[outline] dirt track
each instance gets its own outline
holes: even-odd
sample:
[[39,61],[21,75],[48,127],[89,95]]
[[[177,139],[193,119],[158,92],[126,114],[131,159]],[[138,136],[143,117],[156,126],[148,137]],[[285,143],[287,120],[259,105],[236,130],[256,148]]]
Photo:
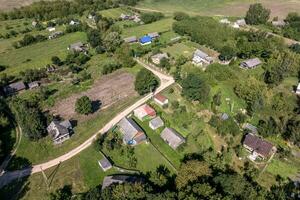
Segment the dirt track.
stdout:
[[[128,97],[137,95],[134,89],[134,76],[128,73],[124,72],[118,72],[105,76],[99,80],[98,80],[93,84],[92,88],[84,92],[76,94],[71,95],[71,96],[56,103],[54,107],[51,108],[50,112],[56,115],[58,115],[65,119],[76,119],[80,121],[84,121],[88,118],[93,116],[93,114],[88,116],[78,115],[75,111],[75,103],[77,99],[85,95],[89,97],[93,102],[95,110],[95,114],[103,109],[108,107],[117,102]],[[100,101],[101,105],[99,106]]]

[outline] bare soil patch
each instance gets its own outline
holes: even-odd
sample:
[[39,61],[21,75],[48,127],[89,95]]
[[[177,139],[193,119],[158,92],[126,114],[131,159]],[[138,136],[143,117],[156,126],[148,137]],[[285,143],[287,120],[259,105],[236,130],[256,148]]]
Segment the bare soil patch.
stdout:
[[[119,71],[112,74],[104,76],[100,79],[95,82],[89,90],[80,93],[74,94],[56,103],[55,106],[50,109],[50,113],[57,115],[65,119],[74,119],[80,121],[84,121],[92,117],[102,110],[108,108],[114,104],[129,97],[138,96],[134,89],[134,82],[135,78],[134,75],[130,74],[126,72]],[[84,115],[80,115],[75,112],[75,103],[77,99],[85,95],[89,97],[93,101],[93,105],[95,112],[92,114],[86,116]]]
[[17,8],[23,6],[29,5],[34,2],[39,1],[41,0],[0,0],[0,10],[12,10],[13,8]]

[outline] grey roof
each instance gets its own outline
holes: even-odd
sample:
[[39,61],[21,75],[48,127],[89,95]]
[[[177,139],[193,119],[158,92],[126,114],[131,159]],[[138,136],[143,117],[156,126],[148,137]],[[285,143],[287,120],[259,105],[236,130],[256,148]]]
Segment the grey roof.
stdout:
[[108,169],[112,167],[112,165],[109,160],[105,157],[99,161],[99,163],[102,169],[104,170]]
[[251,124],[247,123],[246,123],[244,127],[245,129],[249,130],[253,133],[257,134],[258,133],[257,128],[257,127]]
[[143,132],[143,130],[130,118],[126,118],[126,117],[122,119],[118,124],[120,128],[122,133],[124,134],[123,138],[126,143],[127,143],[134,138],[135,135],[139,132]]
[[132,36],[130,37],[124,38],[124,41],[128,43],[137,42],[138,40],[136,36]]
[[219,117],[223,120],[227,120],[229,117],[227,113],[221,113],[223,114]]
[[252,58],[254,59],[249,59],[242,62],[241,65],[243,67],[253,68],[261,64],[262,63],[259,58]]
[[30,88],[33,88],[38,87],[40,83],[37,81],[35,81],[28,84],[29,89]]
[[240,19],[235,22],[240,26],[245,26],[246,24],[246,23],[245,19]]
[[286,24],[286,22],[282,20],[278,20],[280,21],[272,21],[272,25],[277,26],[285,26]]
[[170,128],[165,128],[162,132],[161,134],[161,138],[166,141],[169,145],[170,146],[174,149],[175,149],[183,143],[185,142],[184,136],[183,138],[179,133],[178,133],[174,130]]
[[196,56],[200,57],[204,59],[209,56],[204,52],[198,49],[194,52],[194,56]]
[[72,44],[68,47],[72,50],[79,51],[83,49],[83,45],[84,46],[82,42],[78,42],[73,44]]
[[102,190],[106,188],[107,187],[108,187],[113,184],[132,183],[143,182],[143,179],[141,177],[125,175],[114,175],[110,176],[106,176],[103,181],[102,186]]
[[152,33],[151,33],[146,34],[152,38],[154,38],[159,37],[159,33],[158,32],[154,32]]
[[[69,129],[73,128],[72,127],[72,126],[69,120],[67,120],[60,122],[57,120],[53,120],[47,128],[47,131],[51,134],[54,139],[66,134],[69,134]],[[51,128],[51,125],[54,124],[54,126],[57,130],[57,131]]]
[[16,92],[26,89],[26,87],[24,83],[25,82],[20,81],[18,82],[12,83],[7,86],[4,87],[4,92],[7,94],[15,93]]
[[151,126],[155,129],[159,128],[165,125],[164,124],[164,123],[162,119],[158,116],[159,117],[157,117],[153,119],[149,122],[149,126],[151,123]]
[[58,32],[54,32],[49,35],[53,37],[56,36],[63,34],[63,31],[56,31]]

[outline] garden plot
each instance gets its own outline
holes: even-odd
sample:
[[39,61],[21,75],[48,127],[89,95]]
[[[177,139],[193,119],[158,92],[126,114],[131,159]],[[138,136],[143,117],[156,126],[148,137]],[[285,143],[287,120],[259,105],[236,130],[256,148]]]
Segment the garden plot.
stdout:
[[[50,109],[50,112],[56,115],[58,115],[65,119],[69,119],[74,118],[78,119],[79,121],[83,121],[89,117],[94,115],[101,110],[109,107],[115,103],[124,99],[128,97],[132,97],[137,95],[134,89],[134,76],[128,73],[119,71],[115,73],[105,76],[94,83],[91,88],[86,91],[80,93],[74,94],[56,103],[54,107]],[[75,111],[75,103],[77,99],[84,95],[88,96],[93,102],[94,110],[94,114],[87,116],[78,115]]]

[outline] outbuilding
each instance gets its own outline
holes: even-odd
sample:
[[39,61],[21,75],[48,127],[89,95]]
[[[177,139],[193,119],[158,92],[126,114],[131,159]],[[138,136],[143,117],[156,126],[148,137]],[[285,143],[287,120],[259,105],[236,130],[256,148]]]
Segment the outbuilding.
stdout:
[[259,58],[252,58],[254,59],[250,59],[243,61],[240,65],[241,67],[247,69],[253,69],[257,67],[262,64],[262,63]]
[[140,38],[140,44],[142,45],[146,45],[151,44],[152,40],[153,39],[149,36],[144,36]]
[[159,117],[157,117],[153,119],[149,122],[149,127],[153,130],[155,130],[159,128],[164,126],[164,123],[162,119],[158,116]]
[[156,111],[151,107],[147,104],[144,104],[133,111],[135,118],[136,116],[139,120],[144,121],[148,119],[151,119],[155,117],[156,115]]
[[164,107],[168,105],[169,101],[165,96],[159,93],[155,95],[154,98],[155,103],[162,107]]
[[185,138],[183,137],[173,129],[169,128],[166,127],[162,132],[160,136],[161,136],[161,137],[169,146],[175,150],[176,149],[182,144],[185,143]]
[[98,161],[99,166],[101,167],[103,171],[106,171],[112,168],[112,165],[109,160],[105,157],[104,158]]

